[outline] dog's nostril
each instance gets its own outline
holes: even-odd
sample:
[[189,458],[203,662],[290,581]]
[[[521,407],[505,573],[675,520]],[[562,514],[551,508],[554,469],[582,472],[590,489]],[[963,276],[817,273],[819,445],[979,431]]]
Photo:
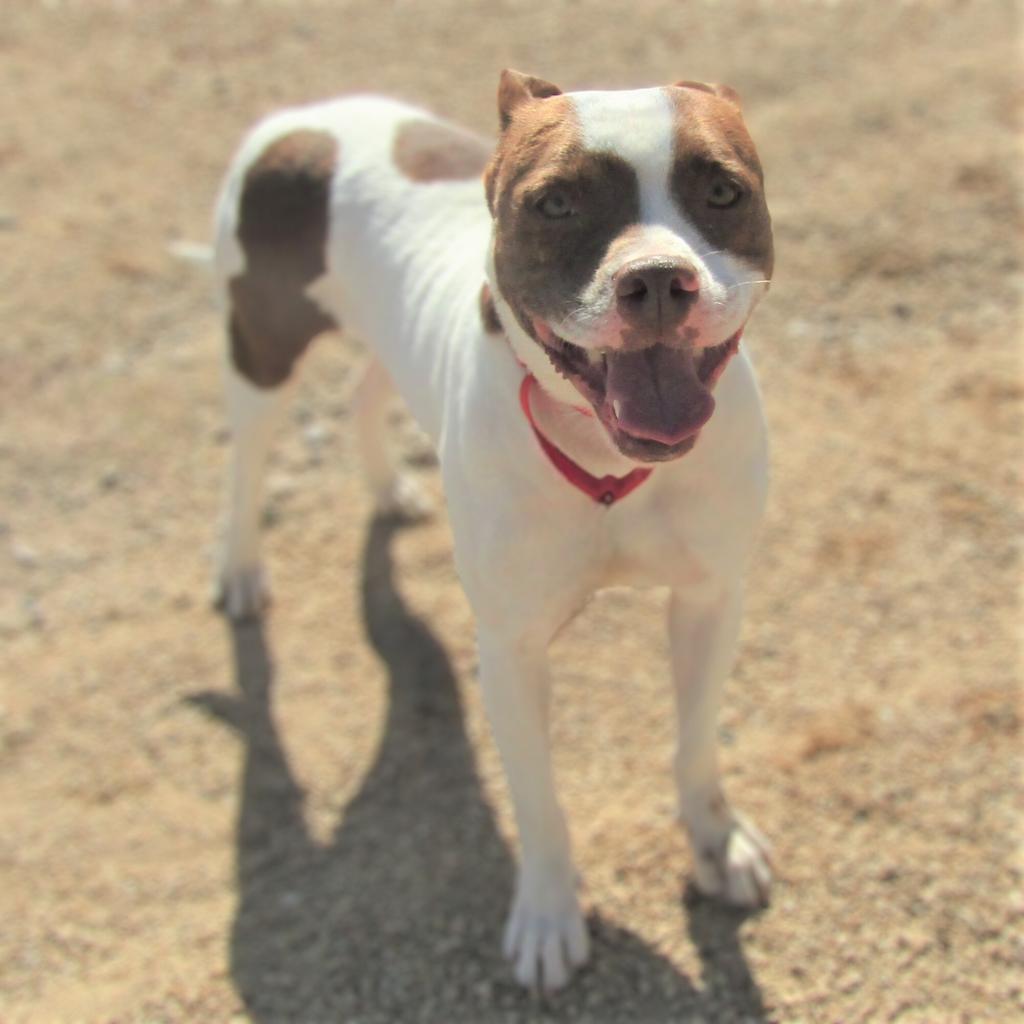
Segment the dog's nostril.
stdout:
[[636,302],[641,302],[646,298],[648,291],[648,286],[642,277],[635,275],[631,275],[622,281],[619,286],[617,293],[620,300]]
[[672,278],[669,288],[670,294],[673,298],[684,298],[699,290],[699,281],[696,272],[687,268],[680,268]]

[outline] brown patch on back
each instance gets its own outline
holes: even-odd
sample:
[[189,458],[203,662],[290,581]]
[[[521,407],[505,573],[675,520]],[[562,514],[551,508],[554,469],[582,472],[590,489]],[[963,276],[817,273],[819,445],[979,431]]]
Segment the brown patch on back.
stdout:
[[[712,247],[724,249],[747,260],[762,270],[766,278],[770,278],[773,267],[773,248],[771,223],[764,195],[762,169],[753,143],[747,131],[734,93],[699,83],[680,83],[684,86],[668,89],[676,110],[675,161],[671,182],[672,193],[683,212]],[[715,181],[722,178],[736,182],[743,188],[744,196],[733,208],[721,209],[710,206],[707,201],[709,190]]]
[[[625,161],[612,154],[585,150],[574,106],[568,97],[558,95],[523,99],[514,106],[496,152],[485,174],[485,190],[496,221],[495,266],[499,288],[524,329],[532,333],[529,312],[555,321],[570,312],[576,295],[588,284],[612,241],[639,218],[639,188],[635,170]],[[545,218],[538,210],[538,202],[551,189],[564,193],[578,214],[558,219]],[[518,297],[529,295],[531,307],[527,313]]]
[[418,183],[470,179],[478,176],[484,171],[491,154],[491,147],[476,136],[441,122],[426,120],[412,120],[401,123],[396,133],[392,153],[393,163],[406,178]]
[[481,318],[486,333],[499,334],[503,332],[503,328],[497,314],[495,305],[491,291],[487,283],[483,283],[479,296],[479,306]]
[[259,388],[276,387],[288,378],[298,358],[317,335],[338,325],[306,295],[306,289],[326,271],[325,253],[331,182],[339,154],[336,138],[323,131],[300,129],[286,134],[269,145],[247,171],[243,184],[236,233],[245,255],[246,270],[229,282],[232,309],[229,324],[232,358],[236,369]]

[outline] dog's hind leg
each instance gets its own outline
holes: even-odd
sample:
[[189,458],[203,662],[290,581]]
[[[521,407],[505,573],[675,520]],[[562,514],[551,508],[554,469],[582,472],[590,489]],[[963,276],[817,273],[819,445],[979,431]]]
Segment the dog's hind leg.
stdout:
[[423,518],[431,511],[430,502],[414,482],[399,471],[387,440],[389,402],[395,393],[389,375],[378,359],[374,357],[369,362],[352,398],[352,413],[355,424],[358,449],[365,476],[378,514],[412,520]]
[[723,687],[733,664],[740,623],[741,597],[738,588],[726,588],[715,597],[673,590],[669,608],[669,626],[673,676],[678,722],[678,742],[675,765],[680,815],[693,847],[697,888],[736,906],[755,907],[768,902],[772,871],[767,844],[756,828],[732,810],[722,790],[717,755],[717,722]]
[[228,307],[229,361],[227,372],[227,402],[233,440],[227,523],[217,582],[217,600],[231,618],[244,618],[261,612],[268,595],[258,556],[261,483],[274,428],[291,387],[298,360],[317,336],[338,324],[309,291],[327,272],[326,248],[330,194],[338,156],[337,139],[323,131],[297,128],[274,137],[247,164],[235,167],[227,183],[218,212],[216,261]]

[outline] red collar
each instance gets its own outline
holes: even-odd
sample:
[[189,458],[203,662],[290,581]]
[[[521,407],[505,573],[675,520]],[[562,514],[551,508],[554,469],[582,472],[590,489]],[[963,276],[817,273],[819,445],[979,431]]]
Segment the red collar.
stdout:
[[525,374],[519,392],[521,407],[542,449],[554,467],[568,482],[597,502],[610,506],[625,497],[638,487],[650,476],[652,468],[638,468],[621,477],[610,475],[595,477],[576,463],[557,447],[540,431],[534,419],[529,400],[529,394],[535,379],[532,374]]

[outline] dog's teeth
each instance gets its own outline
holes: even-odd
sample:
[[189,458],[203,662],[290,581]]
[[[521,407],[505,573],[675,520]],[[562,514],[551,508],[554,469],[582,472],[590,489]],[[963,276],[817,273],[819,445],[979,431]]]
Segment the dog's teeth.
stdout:
[[617,420],[620,418],[620,401],[616,398],[612,403],[613,412]]

